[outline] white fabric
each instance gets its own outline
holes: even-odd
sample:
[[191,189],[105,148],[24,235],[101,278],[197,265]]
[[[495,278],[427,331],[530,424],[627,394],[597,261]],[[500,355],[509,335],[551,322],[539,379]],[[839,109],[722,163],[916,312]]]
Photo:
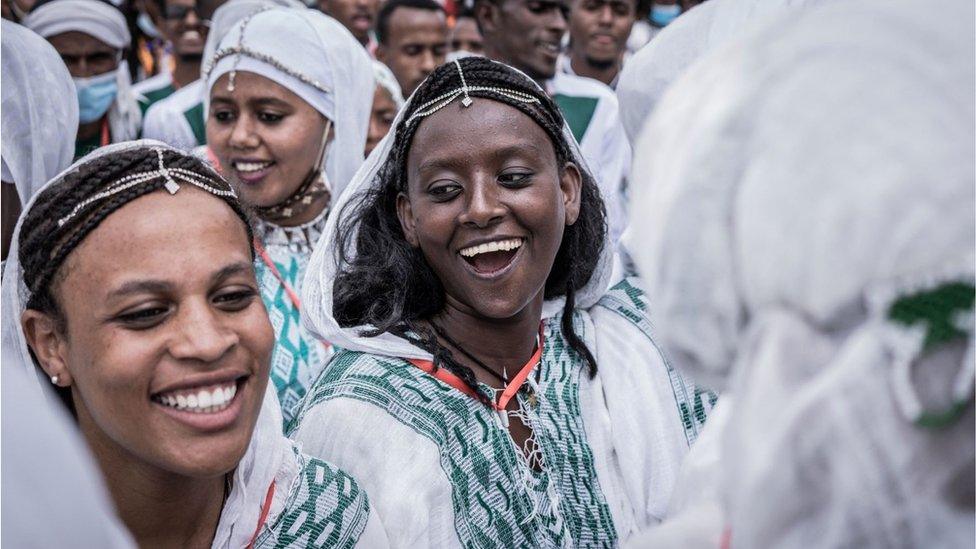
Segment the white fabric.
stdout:
[[218,7],[213,14],[202,57],[201,76],[206,66],[207,62],[212,58],[220,42],[233,27],[240,21],[251,14],[264,9],[275,7],[306,9],[306,5],[298,0],[229,0]]
[[[958,318],[969,341],[921,355],[919,333],[895,327],[885,316],[892,299],[951,280],[974,281],[974,182],[974,9],[971,1],[955,0],[928,12],[904,0],[839,3],[782,15],[711,54],[688,71],[665,95],[640,137],[633,174],[654,185],[635,186],[632,251],[654,297],[660,332],[678,364],[735,394],[735,406],[722,439],[721,502],[735,547],[957,547],[973,543],[973,314]],[[964,416],[940,430],[918,427],[905,407],[905,391],[920,393],[943,405],[964,399]]]
[[616,246],[627,225],[627,214],[623,185],[630,168],[631,149],[620,123],[617,98],[609,87],[593,79],[557,72],[556,76],[546,83],[551,95],[559,94],[570,96],[598,98],[596,109],[579,145],[584,159],[599,186],[606,208],[611,242]]
[[143,138],[158,140],[183,151],[190,151],[197,146],[203,144],[198,142],[191,126],[185,115],[187,111],[198,105],[202,105],[206,91],[206,84],[201,78],[179,89],[169,96],[153,104],[146,112],[143,123]]
[[[131,38],[124,18],[119,9],[98,0],[55,0],[33,10],[23,22],[25,26],[45,38],[71,31],[83,32],[120,51],[131,47]],[[137,138],[141,128],[141,113],[132,84],[127,61],[121,60],[115,72],[118,90],[116,98],[108,112],[108,118],[112,141],[117,143]]]
[[405,101],[403,97],[401,89],[395,77],[390,69],[384,64],[374,59],[372,64],[374,71],[374,79],[378,87],[383,87],[391,96],[398,110],[403,106]]
[[156,75],[133,84],[133,91],[139,101],[148,101],[146,95],[165,88],[174,84],[173,78],[171,73],[167,71],[163,71]]
[[[2,419],[2,497],[5,502],[0,520],[4,543],[11,547],[97,547],[109,549],[135,548],[135,544],[119,520],[95,464],[77,431],[65,412],[58,409],[31,388],[32,379],[25,376],[23,366],[16,364],[20,358],[11,348],[3,347]],[[15,25],[3,23],[4,42]]]
[[[289,497],[303,473],[293,464],[296,458],[292,442],[281,433],[282,417],[273,383],[269,381],[256,425],[246,452],[233,475],[233,482],[218,523],[212,548],[235,549],[247,546],[255,532],[270,484],[274,480],[277,487],[264,527],[271,527],[290,502]],[[2,319],[4,363],[15,362],[14,368],[20,368],[34,383],[27,383],[22,392],[36,398],[48,392],[40,385],[48,382],[38,374],[19,323],[28,297],[18,256],[19,235],[22,223],[42,188],[25,207],[17,224],[3,276],[2,291],[3,315]],[[158,141],[142,140],[103,147],[81,159],[52,180],[49,185],[53,184],[86,163],[110,153],[146,146],[175,150]],[[362,540],[375,540],[381,548],[383,537],[375,525],[366,527],[371,534]],[[51,397],[47,405],[58,406]]]
[[620,117],[630,143],[636,143],[639,131],[669,86],[702,55],[740,34],[785,10],[820,4],[829,0],[710,0],[694,7],[660,30],[649,43],[638,51],[627,61],[618,79],[616,90],[620,105]]
[[207,59],[207,87],[211,90],[220,77],[235,70],[255,73],[265,77],[292,91],[334,123],[335,138],[324,154],[325,171],[332,188],[333,199],[340,194],[362,163],[375,86],[370,58],[355,38],[337,21],[315,10],[300,10],[277,8],[261,12],[235,25],[219,44],[217,52],[242,44],[247,48],[272,58],[279,64],[318,83],[327,93],[266,62],[245,55],[235,54],[222,58],[210,69],[214,59]]
[[[341,348],[386,356],[431,360],[431,355],[401,338],[388,333],[369,338],[359,336],[360,332],[371,328],[367,326],[341,328],[333,316],[333,284],[337,270],[337,228],[342,219],[352,213],[352,208],[346,208],[347,204],[361,199],[362,194],[378,183],[377,174],[389,155],[395,138],[396,128],[401,124],[413,95],[406,104],[399,112],[391,130],[377,146],[349,184],[345,192],[333,198],[332,211],[323,234],[313,252],[302,288],[302,321],[304,326],[317,337]],[[612,268],[613,252],[608,239],[603,248],[603,253],[591,279],[576,295],[577,307],[588,308],[597,302],[607,290]],[[544,304],[543,317],[547,318],[562,310],[564,300],[560,298],[548,301]],[[574,156],[581,165],[585,164],[568,127],[564,126],[563,134],[574,149]],[[351,249],[350,256],[356,252]]]
[[[681,461],[689,449],[675,404],[663,356],[629,320],[600,306],[583,313],[587,343],[601,367],[595,379],[581,375],[579,399],[585,432],[601,491],[605,497],[621,542],[663,519]],[[431,440],[370,403],[348,398],[337,398],[321,402],[305,414],[292,437],[302,445],[303,452],[328,459],[360,480],[378,514],[383,518],[392,547],[460,547],[456,526],[451,482],[442,467],[439,449]]]
[[15,184],[22,205],[51,178],[70,164],[74,153],[74,141],[78,126],[78,103],[73,82],[59,55],[47,41],[22,26],[4,20],[0,25],[2,72],[5,82],[2,88],[2,132],[0,142],[4,176],[2,180]]

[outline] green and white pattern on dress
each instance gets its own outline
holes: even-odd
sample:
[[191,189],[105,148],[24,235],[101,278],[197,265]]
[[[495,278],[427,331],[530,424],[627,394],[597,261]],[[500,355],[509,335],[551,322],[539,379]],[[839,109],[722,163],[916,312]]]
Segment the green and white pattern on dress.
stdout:
[[326,462],[306,456],[295,451],[296,457],[299,461],[299,479],[288,498],[283,512],[269,525],[264,528],[255,541],[253,547],[267,549],[322,548],[348,549],[355,546],[366,527],[370,509],[367,496],[354,479]]
[[712,408],[716,404],[718,397],[715,393],[696,386],[673,367],[664,351],[655,340],[653,327],[647,315],[648,306],[646,294],[627,279],[623,279],[598,301],[598,305],[617,313],[637,327],[659,352],[665,363],[676,403],[689,446],[696,440]]
[[[261,294],[274,330],[276,343],[273,351],[270,374],[278,395],[284,419],[284,426],[288,424],[305,395],[310,384],[324,367],[330,357],[325,346],[313,337],[302,327],[299,309],[292,302],[285,288],[274,273],[259,257],[256,261],[256,271]],[[263,240],[265,249],[288,286],[298,293],[311,255],[311,246],[317,239],[325,222],[325,213],[305,226],[284,228],[261,222],[255,233]]]
[[[580,376],[585,375],[585,365],[569,348],[558,329],[559,317],[548,321],[555,327],[545,339],[543,359],[539,369],[537,404],[531,425],[535,440],[544,455],[545,471],[533,473],[494,411],[418,369],[407,361],[341,350],[313,386],[293,426],[301,422],[304,411],[324,401],[337,398],[349,398],[371,403],[433,442],[439,447],[441,468],[451,483],[456,532],[463,547],[613,547],[616,543],[616,532],[610,511],[596,476],[592,452],[587,442],[579,402]],[[521,392],[518,399],[527,407],[526,393]],[[582,331],[583,323],[577,322],[577,329]]]

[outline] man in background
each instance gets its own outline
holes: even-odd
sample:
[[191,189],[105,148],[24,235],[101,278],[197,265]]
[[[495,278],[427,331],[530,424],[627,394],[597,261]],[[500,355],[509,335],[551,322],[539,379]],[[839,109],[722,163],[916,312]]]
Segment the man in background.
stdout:
[[484,50],[483,45],[483,39],[479,30],[472,11],[465,9],[459,13],[451,30],[449,42],[451,53],[464,52],[477,55],[482,55]]
[[560,70],[567,73],[592,78],[614,88],[621,69],[629,35],[636,19],[636,7],[635,0],[575,0],[570,12],[569,23],[570,44],[569,53],[560,60]]
[[378,14],[376,30],[378,45],[375,57],[389,67],[395,76],[404,96],[408,97],[425,78],[438,66],[444,63],[448,48],[448,30],[446,13],[443,7],[433,0],[388,0]]
[[350,31],[353,35],[372,55],[376,45],[372,36],[379,6],[379,0],[319,0],[318,6],[321,11],[337,20]]

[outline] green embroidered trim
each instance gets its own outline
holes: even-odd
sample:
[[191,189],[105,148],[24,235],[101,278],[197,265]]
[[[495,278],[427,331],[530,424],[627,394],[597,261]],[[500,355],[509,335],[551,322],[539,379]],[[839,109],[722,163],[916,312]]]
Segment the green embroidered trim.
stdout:
[[[921,291],[900,297],[889,307],[887,316],[892,322],[907,327],[922,325],[925,331],[922,347],[922,353],[930,352],[940,346],[958,339],[963,339],[971,335],[957,325],[958,319],[961,315],[972,315],[976,299],[976,286],[968,282],[948,282],[929,290]],[[941,429],[953,424],[966,412],[975,395],[970,394],[968,398],[955,402],[943,410],[925,410],[913,422],[920,427],[932,429]]]
[[578,143],[582,143],[583,138],[593,118],[599,99],[595,97],[571,96],[560,94],[556,94],[553,98],[555,102],[562,112],[566,121],[569,126],[574,137]]
[[196,145],[202,145],[206,143],[206,137],[205,120],[203,103],[201,102],[191,108],[184,111],[183,115],[190,126],[196,140]]
[[300,477],[297,487],[289,496],[285,509],[270,528],[266,528],[255,542],[254,547],[284,549],[327,547],[341,549],[350,549],[355,546],[366,527],[370,508],[367,496],[352,477],[323,461],[305,456],[294,450],[300,463]]
[[632,323],[642,332],[661,355],[664,361],[677,407],[689,446],[696,440],[718,398],[717,394],[690,383],[672,365],[663,350],[656,342],[653,328],[647,315],[648,306],[644,292],[625,279],[609,290],[596,304],[618,314]]
[[[440,449],[441,467],[451,484],[456,531],[463,547],[552,547],[567,544],[577,547],[613,547],[616,543],[616,532],[611,513],[600,488],[582,420],[579,401],[579,383],[584,365],[563,341],[558,328],[547,335],[540,373],[539,425],[533,425],[533,432],[545,458],[546,471],[532,476],[532,486],[527,487],[520,481],[529,470],[517,453],[508,432],[498,424],[493,411],[403,360],[343,351],[339,352],[312,387],[291,428],[295,429],[309,409],[332,398],[350,398],[376,405],[405,425],[434,442]],[[554,509],[546,493],[550,482],[559,496],[559,509]],[[541,503],[533,516],[533,498]],[[550,321],[558,327],[558,318]]]

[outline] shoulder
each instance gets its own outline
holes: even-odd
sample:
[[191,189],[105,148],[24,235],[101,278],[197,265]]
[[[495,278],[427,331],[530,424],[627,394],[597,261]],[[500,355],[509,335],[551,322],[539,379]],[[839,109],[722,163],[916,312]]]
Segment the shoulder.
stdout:
[[175,90],[170,73],[161,73],[157,75],[133,85],[133,90],[137,95],[139,104],[142,109],[144,114],[149,107],[157,102],[170,96]]
[[302,454],[295,449],[292,464],[295,468],[295,476],[290,485],[275,489],[288,489],[283,509],[256,542],[255,547],[332,547],[343,548],[355,546],[366,527],[370,513],[370,504],[366,493],[354,478],[331,463]]
[[617,105],[617,100],[615,94],[611,88],[601,82],[594,79],[580,76],[563,72],[558,72],[551,81],[555,95],[559,96],[580,97],[587,97],[596,99],[600,101],[605,101]]
[[166,97],[155,102],[151,105],[146,114],[147,118],[165,115],[169,116],[174,114],[181,115],[187,111],[197,107],[202,108],[202,104],[204,97],[205,86],[202,81],[198,80],[190,84],[174,91]]

